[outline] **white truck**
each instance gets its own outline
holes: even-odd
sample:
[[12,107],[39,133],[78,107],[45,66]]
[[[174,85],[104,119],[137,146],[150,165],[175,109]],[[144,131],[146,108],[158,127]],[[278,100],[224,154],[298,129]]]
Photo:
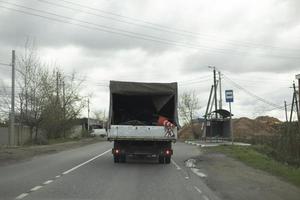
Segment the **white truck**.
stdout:
[[177,83],[152,83],[130,82],[110,81],[110,105],[108,125],[108,140],[114,142],[114,146],[112,152],[115,163],[122,162],[126,162],[126,158],[129,156],[146,156],[157,157],[159,162],[169,164],[173,153],[172,147],[172,143],[176,142],[177,136],[178,117],[177,108]]

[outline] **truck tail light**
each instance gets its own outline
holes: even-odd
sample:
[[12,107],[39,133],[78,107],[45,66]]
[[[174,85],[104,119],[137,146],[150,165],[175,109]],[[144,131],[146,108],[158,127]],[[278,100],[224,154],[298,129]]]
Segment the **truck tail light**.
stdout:
[[165,149],[165,154],[169,156],[170,154],[171,156],[173,152],[171,151],[173,150],[168,149],[166,151]]
[[120,154],[120,149],[113,149],[112,153],[113,151],[113,154]]

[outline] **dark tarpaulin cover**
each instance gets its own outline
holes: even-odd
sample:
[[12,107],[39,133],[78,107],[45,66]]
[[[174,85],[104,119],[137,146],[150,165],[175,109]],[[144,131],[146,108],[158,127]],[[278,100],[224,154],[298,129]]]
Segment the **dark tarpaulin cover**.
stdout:
[[133,82],[112,81],[110,81],[110,93],[116,94],[131,95],[152,95],[150,94],[159,95],[177,95],[177,83],[153,83]]
[[111,123],[113,99],[111,95],[116,94],[129,96],[140,95],[147,95],[151,96],[152,99],[157,111],[159,111],[173,96],[175,100],[174,111],[174,120],[177,125],[178,123],[177,102],[178,102],[177,97],[177,84],[176,82],[170,83],[154,83],[134,82],[112,81],[110,81],[110,105],[109,120]]

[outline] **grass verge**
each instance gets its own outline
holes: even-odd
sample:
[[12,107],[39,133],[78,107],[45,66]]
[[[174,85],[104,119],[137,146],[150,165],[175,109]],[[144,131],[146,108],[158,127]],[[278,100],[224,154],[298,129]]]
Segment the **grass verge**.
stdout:
[[58,138],[56,139],[49,139],[48,142],[49,145],[56,144],[58,144],[68,142],[80,141],[82,138]]
[[267,172],[277,176],[299,187],[300,187],[300,168],[298,168],[281,163],[273,159],[267,155],[261,152],[259,152],[257,146],[236,146],[224,145],[226,146],[207,147],[207,151],[212,152],[224,153],[224,154],[234,158],[243,162],[248,165],[257,169],[263,170]]

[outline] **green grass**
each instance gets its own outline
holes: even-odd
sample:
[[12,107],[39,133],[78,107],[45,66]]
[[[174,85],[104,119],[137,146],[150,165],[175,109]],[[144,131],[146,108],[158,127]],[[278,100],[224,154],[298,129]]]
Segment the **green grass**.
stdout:
[[218,152],[223,153],[227,155],[243,162],[248,165],[257,169],[263,170],[267,172],[277,176],[292,183],[297,186],[300,187],[300,168],[293,167],[286,164],[281,163],[273,159],[265,154],[258,151],[256,146],[244,147],[246,146],[235,146],[225,145],[227,146],[208,147],[207,150],[211,152]]

